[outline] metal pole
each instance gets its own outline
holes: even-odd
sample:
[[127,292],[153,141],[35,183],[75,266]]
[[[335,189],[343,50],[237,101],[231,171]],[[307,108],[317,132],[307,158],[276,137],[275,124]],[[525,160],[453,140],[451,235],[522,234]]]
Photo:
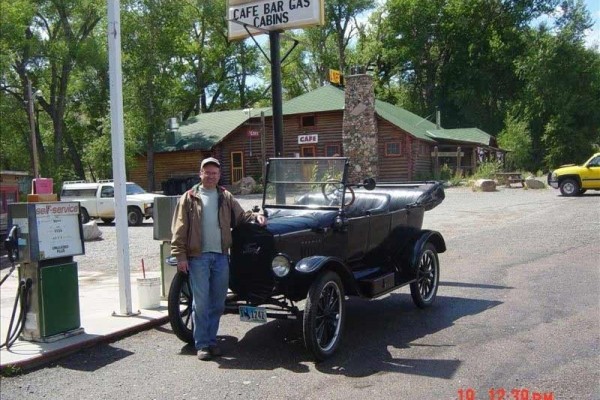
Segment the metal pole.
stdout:
[[108,32],[111,122],[111,131],[112,153],[116,227],[117,247],[117,265],[118,271],[120,312],[112,315],[132,316],[131,288],[128,243],[128,232],[126,206],[126,194],[123,108],[122,85],[120,14],[120,0],[108,0]]
[[280,45],[280,32],[276,31],[269,32],[270,46],[271,71],[272,89],[273,128],[275,152],[276,157],[283,157],[283,126],[282,103],[282,91],[281,68]]
[[32,92],[31,82],[28,76],[26,76],[27,84],[28,110],[29,119],[30,125],[30,132],[32,145],[33,174],[35,179],[40,177],[39,170],[39,160],[37,148],[37,141],[35,129],[34,104],[34,100]]

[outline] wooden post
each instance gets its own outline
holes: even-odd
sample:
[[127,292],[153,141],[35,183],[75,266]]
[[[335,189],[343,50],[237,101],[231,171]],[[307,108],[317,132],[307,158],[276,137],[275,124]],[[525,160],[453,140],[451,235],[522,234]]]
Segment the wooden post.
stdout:
[[456,160],[457,158],[456,165],[456,172],[457,174],[461,174],[462,173],[461,166],[461,148],[459,145],[457,148],[457,153]]
[[434,176],[436,179],[438,178],[440,173],[439,168],[439,153],[438,146],[434,146],[434,156],[433,154],[434,160]]

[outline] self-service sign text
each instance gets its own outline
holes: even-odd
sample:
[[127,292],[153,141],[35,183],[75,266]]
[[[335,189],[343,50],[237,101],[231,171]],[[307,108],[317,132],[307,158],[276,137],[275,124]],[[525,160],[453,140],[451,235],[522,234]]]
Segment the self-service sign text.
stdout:
[[39,247],[39,259],[42,260],[83,254],[83,245],[79,223],[79,203],[75,202],[58,202],[56,203],[40,203],[35,206]]
[[307,135],[299,135],[298,138],[298,144],[314,144],[318,143],[318,134],[309,134]]

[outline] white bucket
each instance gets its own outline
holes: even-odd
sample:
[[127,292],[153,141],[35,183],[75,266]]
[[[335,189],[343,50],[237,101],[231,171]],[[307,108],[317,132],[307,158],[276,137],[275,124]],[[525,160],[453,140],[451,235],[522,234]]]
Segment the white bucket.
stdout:
[[160,307],[160,296],[161,280],[159,276],[154,278],[137,278],[138,301],[139,308],[147,309],[151,309]]

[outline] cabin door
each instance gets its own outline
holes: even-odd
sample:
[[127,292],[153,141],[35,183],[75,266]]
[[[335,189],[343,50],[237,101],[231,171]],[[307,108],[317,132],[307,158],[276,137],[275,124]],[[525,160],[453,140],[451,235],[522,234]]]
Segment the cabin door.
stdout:
[[243,152],[239,151],[240,152],[231,152],[231,182],[232,184],[242,179],[244,175],[243,166]]

